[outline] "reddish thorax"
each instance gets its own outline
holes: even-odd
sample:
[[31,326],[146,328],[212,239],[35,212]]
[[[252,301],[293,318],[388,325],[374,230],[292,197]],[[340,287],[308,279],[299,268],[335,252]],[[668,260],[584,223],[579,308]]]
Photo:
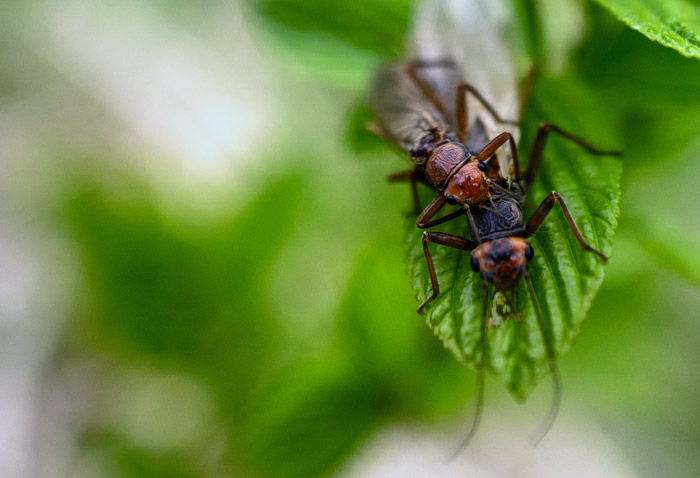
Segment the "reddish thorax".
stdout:
[[452,196],[457,203],[467,205],[479,204],[485,201],[489,191],[488,182],[483,172],[479,169],[477,161],[468,161],[451,177],[444,192],[445,197]]

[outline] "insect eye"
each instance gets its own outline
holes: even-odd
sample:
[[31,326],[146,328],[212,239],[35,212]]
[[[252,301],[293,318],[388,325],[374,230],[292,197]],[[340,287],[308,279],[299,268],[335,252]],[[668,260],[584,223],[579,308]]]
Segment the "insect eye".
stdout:
[[456,198],[452,195],[450,195],[446,197],[446,202],[447,200],[448,204],[454,205],[457,204]]
[[525,252],[525,257],[527,261],[531,261],[533,259],[534,255],[534,249],[531,247],[533,246],[528,246],[528,247]]
[[478,260],[474,257],[472,257],[470,263],[471,267],[475,272],[479,272],[480,271],[479,264]]
[[483,161],[479,161],[478,164],[478,169],[482,171],[482,172],[486,172],[487,170],[487,165]]

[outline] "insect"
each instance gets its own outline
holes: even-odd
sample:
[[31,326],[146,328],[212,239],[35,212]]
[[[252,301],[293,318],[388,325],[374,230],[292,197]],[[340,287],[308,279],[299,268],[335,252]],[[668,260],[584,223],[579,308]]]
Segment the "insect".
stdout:
[[[472,94],[499,124],[517,125],[515,121],[502,119],[476,89],[459,78],[454,62],[447,60],[434,62],[415,61],[407,65],[388,68],[378,74],[372,96],[372,103],[377,116],[377,123],[372,125],[372,131],[406,152],[415,166],[411,169],[388,176],[390,181],[407,181],[411,183],[414,211],[420,211],[417,187],[419,181],[440,192],[418,216],[417,223],[418,228],[428,228],[446,222],[462,212],[435,220],[430,220],[447,204],[460,205],[469,220],[470,226],[474,229],[470,206],[491,202],[491,189],[502,189],[497,163],[489,161],[496,151],[507,142],[512,155],[517,158],[517,151],[513,135],[505,130],[483,145],[488,133],[481,122],[471,127],[467,121],[467,94]],[[423,73],[432,69],[442,70],[437,82],[431,84]],[[419,307],[420,313],[431,298]]]
[[[370,127],[378,135],[403,149],[415,166],[411,169],[388,176],[390,182],[408,181],[411,186],[414,209],[420,211],[417,184],[424,183],[439,193],[419,215],[416,224],[421,229],[430,228],[464,215],[468,218],[471,234],[478,241],[480,233],[474,218],[475,211],[486,209],[496,212],[494,198],[513,194],[513,190],[519,190],[519,203],[524,198],[526,189],[536,177],[548,135],[553,131],[596,155],[616,155],[620,152],[599,149],[553,123],[540,123],[529,157],[528,168],[523,174],[520,167],[514,133],[507,131],[500,132],[492,140],[487,140],[489,131],[480,117],[469,127],[467,120],[467,94],[471,93],[482,107],[481,116],[488,115],[500,125],[507,125],[512,129],[518,125],[517,121],[502,119],[488,101],[471,85],[460,79],[456,61],[447,59],[431,61],[415,61],[406,65],[392,66],[380,72],[375,81],[372,97],[372,102],[378,122]],[[419,314],[439,293],[439,286],[432,267],[429,250],[424,244],[425,255],[431,271],[433,294],[418,307]],[[562,206],[568,221],[581,243],[582,239],[561,197],[557,194],[556,199]],[[437,219],[431,220],[447,204],[460,205],[461,209]],[[507,143],[506,161],[500,161],[495,153]],[[432,73],[432,82],[420,75],[419,70],[437,70],[438,74]],[[452,111],[446,105],[450,97],[456,102]],[[424,241],[434,242],[430,236],[424,236]]]
[[[601,150],[552,123],[542,123],[539,127],[529,156],[528,169],[521,171],[513,133],[505,131],[476,149],[473,145],[485,140],[486,128],[477,121],[472,128],[466,128],[466,92],[474,94],[490,116],[500,124],[516,125],[515,121],[504,121],[474,87],[458,80],[454,73],[431,76],[443,81],[434,86],[415,75],[418,68],[457,70],[455,61],[442,60],[433,62],[420,61],[404,66],[393,66],[380,73],[375,83],[374,101],[382,136],[400,146],[415,164],[413,169],[389,176],[390,181],[404,180],[411,183],[414,208],[418,205],[417,182],[424,183],[439,193],[419,215],[416,226],[426,229],[466,215],[469,220],[470,238],[434,231],[424,231],[422,243],[433,292],[418,308],[419,313],[440,294],[439,284],[429,247],[431,243],[471,252],[471,268],[482,276],[481,322],[479,343],[480,357],[477,369],[477,405],[464,445],[470,441],[480,420],[483,401],[484,364],[488,350],[485,338],[488,321],[489,286],[506,296],[513,292],[522,278],[525,282],[543,339],[553,379],[553,399],[550,413],[543,426],[542,437],[556,418],[561,396],[561,384],[554,350],[541,316],[526,264],[534,257],[534,250],[527,238],[535,234],[555,205],[559,205],[571,230],[581,247],[607,261],[607,257],[586,242],[561,195],[553,190],[539,205],[528,221],[524,221],[522,206],[527,188],[537,176],[548,133],[554,132],[597,155],[619,155],[617,151]],[[496,152],[507,142],[512,168],[505,171],[500,167]],[[446,84],[454,88],[456,118],[452,118],[441,99],[450,91]],[[460,209],[434,220],[430,220],[447,203],[461,205]]]
[[[617,151],[602,150],[555,124],[542,122],[537,130],[525,171],[520,167],[517,146],[519,122],[503,118],[478,88],[462,79],[459,63],[451,57],[431,55],[407,64],[390,66],[377,75],[370,100],[378,121],[369,129],[404,152],[413,163],[412,169],[389,175],[390,182],[405,181],[410,183],[415,213],[420,211],[417,183],[424,183],[438,194],[419,214],[416,225],[425,230],[466,215],[469,226],[469,238],[437,231],[425,231],[422,236],[422,247],[431,281],[432,293],[418,308],[419,314],[440,294],[439,283],[428,243],[438,244],[471,253],[470,263],[475,272],[480,274],[482,287],[481,316],[478,346],[476,405],[468,433],[460,448],[468,443],[474,435],[482,414],[484,387],[484,367],[489,354],[486,336],[489,316],[488,307],[491,286],[507,299],[524,280],[544,346],[553,386],[552,405],[538,435],[542,438],[555,420],[561,398],[561,384],[553,342],[540,312],[527,266],[535,252],[527,238],[535,234],[555,205],[559,204],[568,225],[580,246],[606,262],[607,257],[587,243],[562,197],[554,190],[541,202],[526,223],[522,211],[527,189],[537,176],[548,135],[553,132],[595,155],[619,155]],[[458,205],[460,209],[433,219],[446,204]],[[526,99],[519,104],[521,112]]]

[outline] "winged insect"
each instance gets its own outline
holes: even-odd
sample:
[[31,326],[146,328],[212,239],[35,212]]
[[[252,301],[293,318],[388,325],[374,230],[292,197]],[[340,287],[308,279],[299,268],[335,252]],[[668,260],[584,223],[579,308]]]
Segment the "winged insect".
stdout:
[[[489,294],[491,287],[508,301],[520,282],[524,280],[542,338],[553,381],[553,395],[550,411],[538,434],[538,441],[544,436],[556,418],[561,398],[561,384],[550,327],[544,323],[527,266],[535,252],[528,238],[535,234],[555,205],[559,204],[568,225],[581,247],[607,262],[607,257],[586,242],[561,195],[554,190],[540,203],[526,223],[523,216],[522,207],[528,188],[537,177],[549,133],[553,132],[595,155],[618,155],[617,151],[602,150],[555,124],[547,122],[539,124],[525,170],[520,168],[518,153],[519,122],[501,116],[492,102],[495,98],[486,98],[476,86],[466,81],[461,73],[466,70],[447,48],[418,48],[418,53],[430,52],[409,63],[389,66],[378,73],[371,94],[371,104],[377,119],[368,129],[400,149],[412,161],[412,168],[389,176],[389,182],[405,181],[410,183],[418,228],[428,229],[466,215],[469,226],[469,238],[436,231],[424,231],[422,245],[433,292],[418,308],[419,314],[441,293],[429,246],[431,242],[471,253],[470,266],[481,276],[482,290],[481,316],[478,346],[476,404],[467,435],[459,449],[469,443],[474,434],[482,415],[485,369],[489,352],[486,337],[489,315]],[[486,88],[511,98],[523,98],[517,108],[521,113],[526,102],[528,87],[519,93],[504,88],[501,80],[499,88]],[[425,184],[438,194],[421,212],[417,183]],[[434,219],[438,213],[447,204],[458,205],[459,209]]]

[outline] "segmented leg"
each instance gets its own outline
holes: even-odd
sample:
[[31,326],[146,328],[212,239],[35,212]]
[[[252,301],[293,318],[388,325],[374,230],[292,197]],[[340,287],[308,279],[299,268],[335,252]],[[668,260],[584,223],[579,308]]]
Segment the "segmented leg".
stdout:
[[418,74],[418,70],[432,67],[449,68],[455,69],[455,64],[450,60],[437,60],[433,62],[414,61],[406,66],[406,71],[409,77],[420,90],[427,100],[441,113],[447,117],[448,111],[446,106],[436,93],[433,87],[423,78]]
[[594,155],[608,155],[619,156],[623,152],[614,150],[603,150],[596,147],[575,135],[552,123],[544,122],[539,125],[530,153],[527,170],[524,174],[524,183],[527,188],[535,178],[538,172],[544,147],[550,131],[552,131],[573,142]]
[[467,93],[471,93],[487,110],[497,122],[505,124],[518,125],[519,121],[502,119],[495,109],[479,92],[473,85],[463,82],[458,85],[457,90],[458,93],[456,115],[457,113],[458,137],[460,142],[465,141],[468,133],[468,128]]
[[492,157],[497,150],[508,141],[510,146],[513,162],[514,172],[516,181],[520,181],[520,169],[516,143],[512,135],[508,132],[503,132],[487,143],[477,154],[477,160],[482,162],[487,160]]
[[[495,109],[481,94],[474,86],[466,82],[461,82],[457,84],[456,107],[455,113],[456,115],[458,138],[460,142],[466,141],[468,133],[468,112],[467,93],[471,93],[477,101],[481,103],[493,117],[499,123],[518,125],[519,123],[514,120],[502,119]],[[408,65],[407,70],[408,75],[434,107],[446,117],[448,114],[447,107],[437,95],[432,87],[418,74],[418,70],[430,68],[443,68],[456,69],[456,64],[451,60],[443,59],[445,60],[425,61],[415,61]]]
[[417,183],[422,181],[423,177],[418,170],[412,169],[391,174],[386,178],[390,182],[410,182],[412,194],[412,198],[414,214],[419,214],[417,221],[417,226],[422,229],[430,228],[450,221],[464,214],[464,210],[455,211],[435,220],[429,221],[446,203],[445,197],[441,195],[436,197],[422,212],[420,207]]
[[417,310],[421,315],[425,306],[439,295],[439,286],[431,254],[427,243],[431,242],[461,250],[469,251],[476,247],[476,243],[462,237],[446,233],[429,231],[424,231],[422,238],[422,245],[427,264],[433,292],[431,296],[422,303]]
[[556,203],[559,203],[568,224],[582,248],[598,255],[606,263],[607,257],[597,250],[587,244],[570,213],[562,197],[557,192],[553,191],[539,205],[526,225],[524,237],[526,238],[534,235],[537,230]]
[[443,224],[452,220],[465,214],[464,208],[459,210],[455,211],[435,220],[430,221],[424,224],[421,228],[424,229],[431,228]]
[[430,227],[430,219],[442,209],[447,202],[445,196],[439,195],[432,200],[421,213],[417,219],[416,224],[418,228],[423,229]]
[[535,79],[538,73],[538,69],[532,65],[527,74],[521,84],[519,94],[520,99],[519,112],[519,118],[521,122],[529,101],[532,93]]

